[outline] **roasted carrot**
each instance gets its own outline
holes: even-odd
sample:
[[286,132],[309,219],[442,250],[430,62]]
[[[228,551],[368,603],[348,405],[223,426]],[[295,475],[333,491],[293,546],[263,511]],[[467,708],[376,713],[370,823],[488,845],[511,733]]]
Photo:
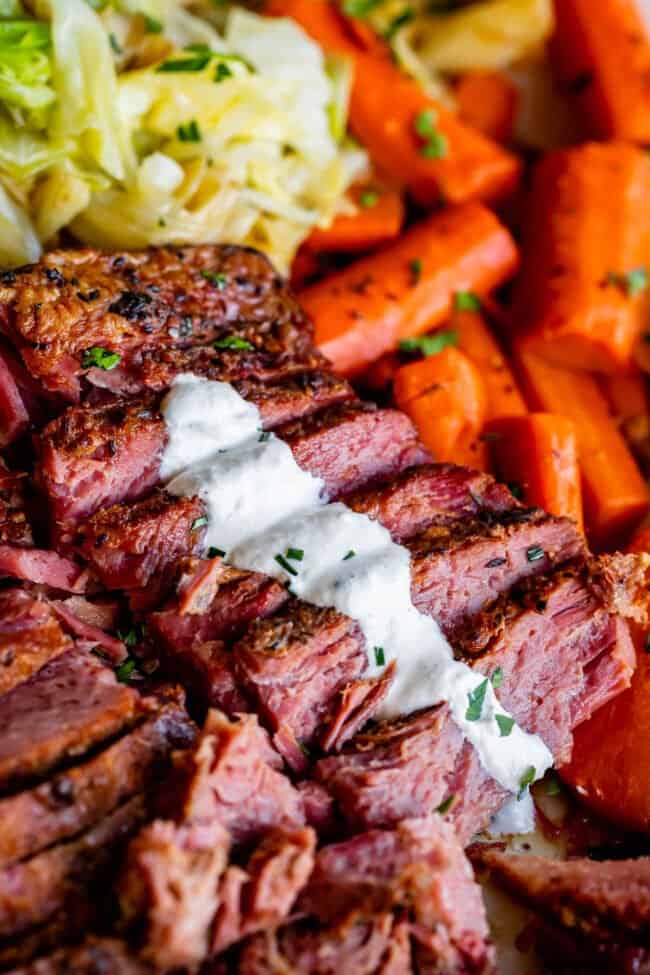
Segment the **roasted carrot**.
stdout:
[[502,71],[470,71],[461,76],[455,88],[455,95],[458,112],[462,120],[485,136],[501,143],[507,143],[512,140],[519,99],[518,91],[515,85]]
[[556,515],[571,517],[582,529],[582,500],[576,431],[573,423],[566,417],[556,414],[538,412],[523,416],[516,416],[493,421],[487,425],[486,431],[492,450],[495,469],[499,478],[509,483],[516,483],[521,489],[523,501],[531,506],[538,506]]
[[[451,319],[450,328],[456,332],[458,339],[458,346],[472,361],[480,371],[487,389],[487,404],[486,421],[490,421],[505,417],[525,415],[527,409],[516,379],[506,358],[484,315],[479,311],[458,309],[457,306]],[[463,296],[457,295],[455,301],[456,306],[460,303],[458,299]]]
[[550,153],[537,168],[533,183],[523,249],[523,266],[515,298],[515,320],[521,323],[530,351],[560,365],[608,373],[631,369],[635,344],[641,329],[643,294],[647,286],[648,232],[650,213],[650,159],[637,148],[619,143],[591,144]]
[[420,334],[442,323],[450,315],[455,292],[470,291],[482,296],[507,279],[517,267],[517,250],[509,233],[489,210],[477,203],[469,203],[456,207],[446,208],[412,228],[393,244],[372,255],[363,258],[301,292],[300,300],[315,324],[316,342],[338,371],[347,375],[357,374],[383,354],[396,348],[401,339]]
[[375,181],[352,187],[348,195],[355,212],[338,215],[328,228],[315,228],[308,238],[305,245],[308,250],[316,253],[333,252],[353,253],[371,250],[399,236],[404,219],[404,204],[401,194],[396,190],[382,186]]
[[369,152],[377,166],[407,188],[416,201],[427,207],[442,198],[451,202],[460,202],[472,199],[495,200],[509,195],[518,185],[521,167],[517,158],[461,121],[429,96],[421,86],[403,73],[390,58],[377,52],[369,53],[356,43],[353,31],[329,0],[268,0],[265,10],[270,14],[293,17],[327,52],[347,54],[354,61],[354,76],[350,104],[350,127]]
[[616,544],[634,529],[648,509],[650,497],[645,483],[626,443],[611,417],[608,405],[595,378],[586,373],[560,368],[519,349],[515,353],[515,360],[524,392],[532,409],[564,415],[575,424],[581,472],[586,526],[592,544],[599,549]]
[[601,388],[609,404],[614,421],[619,427],[646,476],[650,475],[650,399],[646,377],[640,371],[629,375],[603,376],[600,379]]
[[465,450],[469,441],[477,437],[483,425],[487,403],[487,395],[484,382],[479,371],[464,354],[454,347],[448,347],[438,354],[403,366],[396,372],[394,380],[394,395],[397,405],[409,415],[415,424],[423,442],[437,460],[456,462],[459,448]]
[[617,138],[644,143],[650,142],[650,36],[640,13],[638,0],[565,0],[555,0],[556,29],[551,46],[552,59],[561,83],[577,99],[578,117],[587,121],[587,133],[599,138]]

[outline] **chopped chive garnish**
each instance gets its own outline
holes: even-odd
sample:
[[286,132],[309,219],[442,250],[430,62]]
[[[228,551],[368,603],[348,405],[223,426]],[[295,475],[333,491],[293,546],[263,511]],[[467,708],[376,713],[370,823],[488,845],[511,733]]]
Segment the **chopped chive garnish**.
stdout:
[[167,60],[158,65],[155,72],[162,73],[200,72],[208,65],[212,57],[212,52],[207,50],[196,53],[192,56]]
[[213,347],[217,349],[252,350],[254,347],[249,341],[236,336],[228,336],[220,340],[213,342]]
[[287,560],[282,554],[277,554],[274,558],[277,563],[288,573],[293,576],[297,576],[299,574],[296,570]]
[[424,158],[431,159],[438,159],[447,157],[448,145],[447,139],[441,132],[435,132],[421,148],[420,153]]
[[503,681],[503,669],[499,665],[494,671],[491,676],[491,681],[493,688],[498,689],[501,685]]
[[385,39],[390,42],[401,27],[412,21],[415,17],[415,11],[411,8],[407,8],[393,19],[385,31],[384,34]]
[[296,561],[302,561],[304,557],[304,550],[291,547],[287,549],[286,556],[289,559]]
[[457,331],[445,330],[441,330],[432,335],[428,335],[405,339],[399,342],[399,350],[406,353],[415,352],[419,352],[426,357],[437,355],[446,348],[453,346],[457,346],[459,340]]
[[529,787],[533,784],[535,780],[536,770],[534,766],[529,766],[521,777],[519,784],[519,788],[518,799],[521,800]]
[[422,273],[422,261],[419,259],[415,259],[410,261],[409,265],[409,269],[413,279],[414,284],[420,281]]
[[539,561],[545,557],[545,552],[543,548],[539,546],[533,546],[528,548],[526,552],[527,561],[532,562]]
[[440,804],[435,810],[439,815],[444,816],[451,808],[454,803],[456,798],[455,794],[451,794],[444,800]]
[[197,121],[193,119],[186,123],[179,125],[177,129],[177,134],[180,141],[185,142],[200,142],[202,137]]
[[258,442],[263,443],[267,442],[270,439],[271,433],[267,431],[262,431],[259,436],[258,438]]
[[208,270],[203,270],[201,273],[202,277],[214,285],[220,290],[223,290],[226,286],[227,282],[227,278],[225,274],[216,272],[212,272]]
[[207,551],[207,556],[209,559],[213,559],[217,557],[225,557],[225,551],[218,548],[214,546],[210,546]]
[[515,724],[514,718],[502,714],[498,714],[494,716],[499,729],[501,737],[508,737],[511,733]]
[[115,669],[115,676],[117,681],[124,683],[130,679],[136,667],[136,662],[134,658],[128,658],[126,661]]
[[648,286],[649,280],[648,272],[646,267],[642,266],[625,273],[613,272],[608,272],[605,279],[606,283],[614,285],[618,287],[628,296],[633,297],[645,290]]
[[199,529],[207,525],[209,520],[207,516],[201,516],[193,521],[191,526],[191,530],[194,531]]
[[163,30],[163,23],[159,20],[145,13],[143,16],[145,29],[147,33],[161,33]]
[[83,352],[81,365],[83,369],[89,369],[93,367],[99,368],[106,371],[110,371],[117,366],[121,359],[121,355],[103,347],[91,347]]
[[560,782],[557,775],[554,772],[550,772],[544,787],[544,791],[547,796],[555,796],[561,794],[561,789]]
[[363,18],[375,8],[381,4],[384,0],[342,0],[342,11],[348,16],[356,18]]
[[375,207],[379,200],[379,193],[372,190],[366,190],[360,195],[359,200],[361,207],[368,209]]
[[375,646],[374,651],[375,661],[377,666],[385,666],[385,655],[384,648],[379,646]]
[[353,550],[349,550],[343,558],[343,562],[351,559],[356,556],[356,552]]
[[477,295],[470,291],[457,291],[454,296],[454,308],[459,311],[480,311],[481,307],[481,302]]
[[138,640],[138,636],[135,627],[126,632],[126,633],[118,631],[117,634],[118,638],[127,646],[133,646],[137,644]]
[[432,109],[422,110],[415,118],[414,128],[417,135],[426,140],[436,132],[435,124],[437,119],[435,111]]
[[115,54],[119,55],[123,54],[123,50],[117,39],[116,35],[113,33],[109,33],[109,41],[111,48]]
[[299,739],[297,739],[298,745],[303,754],[306,758],[310,758],[311,754],[306,744]]
[[214,80],[217,84],[223,81],[227,78],[232,77],[232,72],[228,65],[221,61],[217,65],[215,69]]
[[465,717],[467,721],[477,721],[481,719],[482,711],[490,679],[486,678],[480,683],[474,691],[468,692],[468,700],[469,702]]

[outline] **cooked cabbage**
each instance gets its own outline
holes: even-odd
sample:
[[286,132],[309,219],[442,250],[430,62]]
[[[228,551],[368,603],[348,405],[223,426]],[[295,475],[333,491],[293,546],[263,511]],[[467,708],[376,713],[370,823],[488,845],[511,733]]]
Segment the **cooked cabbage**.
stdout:
[[[138,247],[169,242],[182,244],[224,240],[256,246],[268,252],[280,270],[287,270],[298,246],[316,225],[327,225],[342,205],[348,185],[368,168],[366,154],[345,139],[351,70],[340,58],[329,60],[293,21],[265,18],[235,6],[227,14],[220,34],[212,23],[185,9],[180,0],[120,0],[97,11],[84,0],[38,0],[38,12],[49,19],[0,18],[0,33],[23,38],[44,59],[32,95],[46,85],[48,100],[18,105],[19,88],[12,103],[0,93],[0,173],[10,205],[23,208],[24,252],[34,253],[34,240],[50,244],[67,225],[80,240],[106,248]],[[17,127],[12,112],[24,112]]]

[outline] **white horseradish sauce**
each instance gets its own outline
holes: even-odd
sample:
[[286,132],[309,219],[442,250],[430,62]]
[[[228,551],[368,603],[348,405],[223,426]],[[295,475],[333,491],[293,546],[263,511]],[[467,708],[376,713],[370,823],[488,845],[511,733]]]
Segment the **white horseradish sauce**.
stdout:
[[322,480],[299,468],[288,445],[271,433],[263,433],[259,410],[241,397],[230,384],[187,375],[177,377],[161,408],[169,434],[160,472],[169,493],[179,497],[199,495],[206,507],[208,520],[206,544],[224,552],[226,560],[237,568],[264,573],[289,583],[292,594],[320,607],[331,607],[357,620],[364,634],[368,650],[368,676],[379,674],[394,660],[397,674],[377,717],[392,718],[448,701],[455,721],[475,748],[487,773],[506,789],[516,793],[552,766],[552,756],[541,739],[520,729],[499,704],[491,682],[453,658],[452,650],[435,620],[420,613],[411,602],[410,555],[379,523],[346,507],[343,503],[328,503]]

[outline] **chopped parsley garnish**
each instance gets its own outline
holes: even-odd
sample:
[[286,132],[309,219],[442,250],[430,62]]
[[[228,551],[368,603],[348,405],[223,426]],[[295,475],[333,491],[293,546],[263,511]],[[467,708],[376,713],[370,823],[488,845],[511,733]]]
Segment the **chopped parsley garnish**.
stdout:
[[109,37],[109,41],[111,48],[115,54],[119,56],[123,54],[123,50],[115,34],[110,32]]
[[477,295],[470,291],[457,291],[454,296],[454,308],[459,311],[480,311],[481,307],[481,302]]
[[455,794],[451,794],[444,800],[440,804],[435,810],[439,815],[444,816],[451,808],[454,803],[456,798]]
[[508,737],[511,733],[515,724],[515,719],[506,715],[500,714],[495,715],[495,719],[499,729],[501,737]]
[[377,666],[385,666],[385,655],[384,648],[379,646],[375,646],[374,651],[375,661]]
[[304,557],[304,550],[295,548],[289,547],[286,552],[286,557],[294,561],[302,561]]
[[413,279],[414,284],[420,281],[422,273],[422,261],[419,259],[414,259],[409,262],[409,269]]
[[277,563],[288,573],[293,576],[297,576],[298,574],[297,570],[289,563],[284,555],[280,554],[276,554],[274,558]]
[[448,147],[448,142],[445,136],[439,132],[435,132],[421,148],[420,154],[427,159],[438,159],[447,157]]
[[414,124],[414,128],[417,135],[424,139],[428,139],[436,130],[435,126],[436,120],[436,112],[432,109],[422,110],[416,117]]
[[523,774],[520,780],[519,787],[518,799],[522,799],[528,788],[535,782],[536,770],[534,766],[529,766]]
[[165,61],[158,65],[155,72],[164,73],[198,72],[204,70],[212,58],[212,52],[208,49],[197,51],[190,56],[171,59]]
[[207,556],[209,559],[213,559],[217,557],[224,557],[226,553],[222,550],[214,546],[210,546],[207,551]]
[[550,772],[544,787],[544,791],[547,796],[555,796],[561,794],[561,788],[559,780],[557,776],[554,772]]
[[196,120],[193,119],[188,122],[178,126],[177,131],[178,139],[183,142],[200,142],[202,137],[199,126]]
[[136,668],[136,662],[134,658],[130,657],[127,660],[115,669],[115,677],[118,682],[125,683],[130,680]]
[[232,72],[228,65],[221,61],[217,65],[215,69],[214,80],[217,84],[221,82],[228,78],[232,77]]
[[356,556],[356,552],[353,550],[349,550],[343,558],[343,562],[351,559]]
[[145,30],[148,33],[161,33],[163,30],[163,23],[159,20],[145,13],[144,15],[143,13]]
[[251,350],[255,347],[249,341],[237,336],[232,335],[213,342],[213,347],[216,349]]
[[348,16],[356,18],[363,18],[369,13],[383,2],[383,0],[342,0],[341,9]]
[[268,442],[269,438],[270,440],[271,433],[267,431],[261,431],[259,436],[258,438],[258,442],[263,443]]
[[107,371],[111,370],[117,366],[121,359],[121,355],[103,347],[91,347],[83,352],[81,365],[83,369],[89,369],[95,367]]
[[526,555],[528,562],[533,562],[541,560],[545,557],[545,552],[543,548],[539,546],[532,546],[527,549]]
[[366,209],[369,209],[375,207],[379,200],[379,193],[373,190],[366,190],[360,195],[359,200],[360,206]]
[[489,683],[489,679],[485,678],[474,691],[468,692],[468,698],[469,704],[465,716],[467,721],[477,721],[481,719],[482,711]]
[[118,638],[127,646],[135,646],[138,641],[138,634],[135,628],[132,628],[126,633],[119,631],[117,633]]
[[615,285],[620,288],[624,293],[630,297],[634,297],[646,289],[650,281],[647,268],[642,266],[625,273],[609,272],[606,276],[606,283]]
[[459,340],[457,331],[445,330],[441,330],[431,335],[426,335],[402,340],[399,344],[399,350],[402,352],[420,352],[423,356],[428,357],[438,354],[448,347],[453,346],[457,346]]
[[391,41],[399,29],[412,21],[415,17],[415,13],[413,9],[409,7],[395,17],[384,32],[384,36],[387,41]]
[[161,216],[158,220],[158,226],[161,227],[165,227],[166,225],[166,220],[162,217]]
[[498,689],[502,685],[503,679],[503,669],[499,665],[494,671],[491,676],[491,681],[493,688]]
[[191,531],[197,530],[207,525],[209,520],[207,516],[201,516],[193,521],[191,527]]
[[226,286],[227,282],[227,278],[225,274],[218,272],[214,272],[207,270],[202,270],[201,273],[202,277],[212,284],[216,286],[219,290],[223,290]]

